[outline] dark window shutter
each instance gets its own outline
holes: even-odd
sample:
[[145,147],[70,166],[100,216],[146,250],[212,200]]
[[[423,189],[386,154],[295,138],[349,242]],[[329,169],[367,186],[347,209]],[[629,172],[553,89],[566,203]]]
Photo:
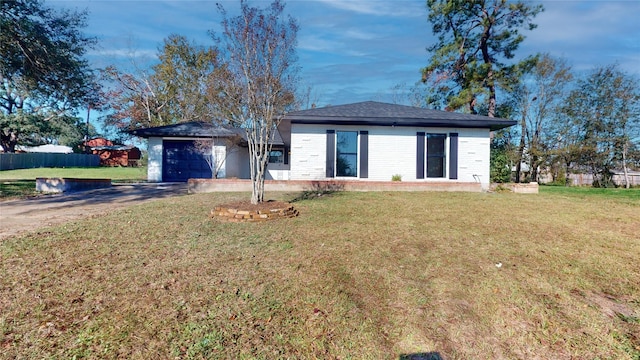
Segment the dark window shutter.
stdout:
[[289,152],[290,148],[288,147],[284,147],[283,153],[284,161],[284,165],[288,165],[289,163]]
[[360,178],[368,178],[368,131],[360,131]]
[[425,132],[417,132],[417,146],[416,175],[416,179],[424,179],[425,173]]
[[450,138],[449,161],[449,179],[458,179],[458,133],[450,133]]
[[335,175],[335,171],[334,167],[335,161],[335,130],[327,130],[326,153],[326,178],[333,178]]

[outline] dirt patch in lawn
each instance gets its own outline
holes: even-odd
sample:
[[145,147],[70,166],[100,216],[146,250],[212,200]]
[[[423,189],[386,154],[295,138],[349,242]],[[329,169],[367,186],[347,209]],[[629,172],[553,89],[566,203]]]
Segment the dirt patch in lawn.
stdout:
[[174,184],[157,183],[159,184],[123,184],[101,189],[86,191],[25,198],[0,202],[0,222],[3,226],[0,230],[0,240],[26,232],[84,217],[102,216],[128,206],[135,204],[173,196],[186,195],[186,184],[172,183]]
[[618,317],[622,319],[636,319],[640,318],[640,314],[636,314],[634,310],[624,302],[626,299],[617,299],[616,297],[602,293],[591,292],[587,292],[581,295],[591,303],[598,306],[601,310],[603,314],[611,318]]

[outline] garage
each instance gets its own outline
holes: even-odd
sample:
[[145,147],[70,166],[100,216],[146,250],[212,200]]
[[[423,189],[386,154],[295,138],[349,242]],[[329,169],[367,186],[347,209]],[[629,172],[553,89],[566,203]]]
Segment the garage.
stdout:
[[190,178],[212,178],[212,171],[204,155],[195,150],[195,146],[194,141],[186,140],[163,140],[162,175],[163,182],[185,182]]

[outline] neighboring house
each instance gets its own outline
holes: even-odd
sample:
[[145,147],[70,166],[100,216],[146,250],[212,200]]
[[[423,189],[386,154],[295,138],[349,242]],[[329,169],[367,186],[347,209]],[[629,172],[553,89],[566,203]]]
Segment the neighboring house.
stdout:
[[[288,180],[328,180],[391,181],[392,176],[400,175],[403,181],[481,183],[483,188],[488,189],[490,172],[490,132],[514,125],[516,121],[375,102],[363,102],[292,112],[285,115],[273,140],[274,150],[268,166],[267,179]],[[136,135],[149,138],[149,181],[185,181],[189,178],[211,177],[211,173],[202,170],[202,160],[198,160],[199,155],[191,151],[195,138],[217,138],[215,145],[228,152],[230,144],[219,141],[234,135],[243,135],[244,130],[219,128],[203,123],[187,123],[132,131]],[[245,139],[234,154],[226,154],[224,177],[249,178],[248,152]],[[175,177],[176,168],[181,173]]]
[[84,146],[87,151],[100,156],[100,166],[138,166],[139,161],[141,158],[141,152],[137,147],[125,145],[116,145],[111,141],[102,137],[96,137],[84,142]]
[[58,153],[69,154],[73,153],[73,149],[68,146],[49,144],[42,145],[33,147],[25,147],[17,146],[16,149],[18,151],[22,151],[30,153]]

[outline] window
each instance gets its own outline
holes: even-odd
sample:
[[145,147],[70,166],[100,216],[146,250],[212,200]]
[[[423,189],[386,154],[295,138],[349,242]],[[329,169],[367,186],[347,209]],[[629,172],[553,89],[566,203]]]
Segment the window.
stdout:
[[427,178],[441,178],[445,177],[446,167],[446,159],[445,146],[446,134],[427,134],[427,148],[426,152],[427,156]]
[[284,150],[282,149],[274,149],[269,152],[269,163],[277,163],[281,164],[284,163]]
[[355,131],[336,131],[336,176],[351,177],[357,177],[357,172],[358,146],[357,142],[358,138],[358,133]]

